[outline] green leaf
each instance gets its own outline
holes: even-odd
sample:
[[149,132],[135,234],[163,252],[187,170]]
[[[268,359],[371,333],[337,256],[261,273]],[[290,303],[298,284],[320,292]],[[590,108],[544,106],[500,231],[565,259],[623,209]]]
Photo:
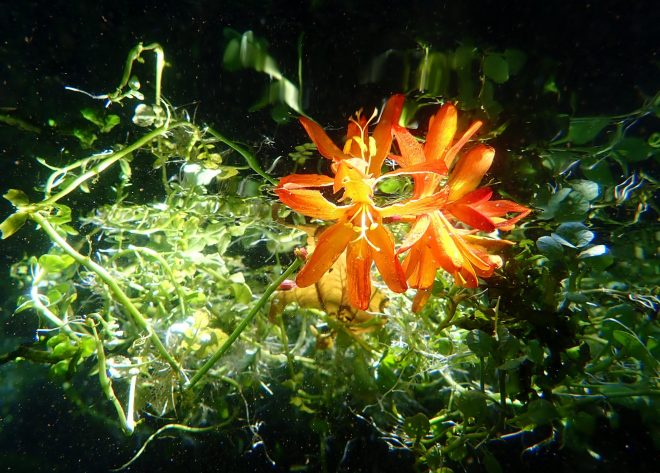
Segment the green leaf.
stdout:
[[484,81],[480,96],[483,106],[486,110],[489,116],[493,117],[497,115],[502,112],[503,108],[501,104],[495,100],[494,95],[495,90],[493,84],[490,80],[484,80]]
[[27,219],[27,214],[22,212],[16,212],[5,219],[0,225],[0,231],[2,235],[2,239],[6,239],[15,233],[26,223]]
[[660,132],[653,132],[649,137],[647,141],[648,145],[652,147],[653,148],[660,148]]
[[562,257],[564,250],[560,242],[551,236],[543,236],[536,240],[536,245],[539,251],[550,259],[552,260],[556,260]]
[[500,84],[506,82],[509,78],[509,65],[502,55],[498,54],[490,54],[485,57],[483,65],[483,71],[485,75],[496,83]]
[[601,186],[610,186],[616,184],[608,160],[603,159],[589,165],[587,161],[581,163],[580,167],[585,176],[590,180],[596,182]]
[[483,358],[492,354],[495,347],[495,342],[494,338],[485,332],[475,329],[468,334],[466,340],[468,346],[477,357]]
[[562,188],[550,196],[547,204],[539,204],[539,206],[544,212],[538,217],[543,220],[554,219],[560,222],[579,221],[585,218],[590,208],[589,200],[580,193],[570,188]]
[[435,96],[445,95],[449,84],[450,74],[449,59],[446,54],[438,52],[431,52],[421,60],[417,72],[417,89]]
[[509,70],[510,75],[515,75],[521,70],[524,65],[526,61],[526,55],[523,51],[516,49],[506,49],[504,52],[504,56],[508,64]]
[[430,423],[428,417],[422,413],[418,413],[416,414],[405,418],[403,427],[406,434],[412,438],[418,439],[423,437],[429,432],[430,428]]
[[595,182],[587,180],[576,179],[576,180],[567,181],[572,189],[578,192],[584,196],[587,200],[592,201],[596,199],[600,194],[600,189],[599,185]]
[[232,274],[229,278],[231,282],[230,286],[233,296],[237,303],[247,305],[251,303],[252,297],[252,293],[250,288],[245,282],[244,276],[241,272]]
[[46,254],[39,257],[39,264],[46,272],[55,273],[61,272],[65,269],[72,265],[75,261],[71,256],[67,255],[60,255]]
[[595,235],[581,222],[567,222],[562,224],[557,228],[556,233],[551,235],[556,239],[559,237],[559,242],[573,248],[581,248],[589,244],[593,239]]
[[85,108],[80,111],[82,116],[87,120],[100,128],[104,126],[103,120],[99,114],[95,109]]
[[651,153],[651,148],[648,143],[641,138],[634,137],[624,138],[617,143],[614,148],[615,154],[627,162],[638,162],[647,159]]
[[527,410],[524,416],[529,423],[537,426],[550,424],[555,419],[559,418],[559,413],[552,403],[544,399],[538,399],[529,403]]
[[575,117],[570,119],[568,135],[566,140],[576,145],[581,145],[593,141],[604,128],[610,124],[610,119],[607,117]]
[[66,359],[58,362],[50,367],[50,371],[53,376],[57,378],[64,378],[67,374],[69,370],[70,359]]
[[485,417],[487,413],[487,396],[480,391],[473,390],[463,392],[456,398],[456,407],[462,412],[465,417],[472,417],[476,419],[481,419]]
[[111,114],[106,117],[105,118],[104,123],[100,131],[103,133],[107,133],[111,131],[114,127],[118,125],[121,121],[119,116],[114,114]]
[[53,348],[53,356],[63,359],[70,358],[74,356],[78,351],[78,346],[70,340],[65,340],[58,344]]
[[486,450],[484,452],[483,462],[487,473],[503,473],[503,470],[500,464],[495,457],[490,451]]
[[3,197],[7,200],[13,205],[18,208],[19,207],[24,206],[29,204],[29,199],[27,195],[23,191],[15,189],[9,189]]
[[527,360],[527,356],[524,355],[513,359],[509,359],[497,367],[498,369],[506,371],[518,369],[522,363]]
[[620,344],[625,351],[631,356],[640,360],[650,363],[652,363],[654,367],[657,363],[650,354],[646,347],[639,338],[624,330],[613,330],[612,335],[614,340]]
[[48,348],[52,349],[59,344],[67,341],[68,339],[67,334],[66,336],[64,333],[60,333],[52,337],[47,340],[46,345]]
[[597,257],[601,256],[606,255],[609,251],[606,245],[595,245],[579,253],[577,257],[581,259]]
[[540,366],[543,362],[544,356],[544,351],[538,339],[534,339],[526,342],[524,349],[528,359],[534,363]]

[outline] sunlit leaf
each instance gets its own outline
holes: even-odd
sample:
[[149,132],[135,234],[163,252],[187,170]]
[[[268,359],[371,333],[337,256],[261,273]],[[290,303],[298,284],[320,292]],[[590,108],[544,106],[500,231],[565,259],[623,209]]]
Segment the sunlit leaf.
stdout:
[[80,112],[84,118],[100,128],[104,126],[103,120],[96,109],[88,108],[83,108]]
[[608,249],[606,245],[596,245],[592,247],[583,251],[578,254],[578,258],[591,258],[600,256],[604,255],[608,253]]
[[119,116],[114,114],[109,114],[111,115],[106,116],[102,127],[100,131],[103,133],[108,133],[116,126],[120,123],[120,118]]
[[16,212],[5,219],[0,225],[0,231],[2,235],[2,239],[8,238],[19,230],[25,223],[27,219],[27,214],[20,212]]
[[67,255],[62,255],[46,254],[39,257],[39,265],[47,272],[53,273],[57,273],[62,271],[70,266],[76,262],[71,256]]
[[27,195],[23,191],[16,189],[10,189],[5,193],[3,197],[7,200],[13,205],[18,208],[19,207],[24,206],[29,204],[29,199]]

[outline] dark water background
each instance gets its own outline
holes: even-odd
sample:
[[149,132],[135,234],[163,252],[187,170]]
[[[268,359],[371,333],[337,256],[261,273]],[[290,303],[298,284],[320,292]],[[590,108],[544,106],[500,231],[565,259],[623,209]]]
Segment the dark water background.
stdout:
[[[387,49],[411,49],[420,38],[443,50],[467,42],[496,50],[519,48],[528,55],[528,68],[541,67],[549,62],[558,65],[557,83],[564,87],[555,105],[564,112],[585,115],[626,113],[638,107],[644,94],[652,95],[658,88],[660,6],[652,1],[555,2],[451,1],[376,2],[322,1],[177,1],[84,1],[0,2],[0,107],[16,108],[21,117],[41,127],[49,117],[65,118],[89,103],[85,97],[64,91],[65,84],[102,94],[117,85],[127,52],[139,41],[161,43],[171,66],[165,72],[164,93],[177,106],[196,102],[196,114],[230,137],[257,144],[266,137],[274,139],[273,156],[286,155],[295,144],[306,141],[299,128],[275,125],[266,112],[248,113],[246,109],[260,97],[265,77],[248,73],[232,74],[222,70],[223,29],[250,30],[271,42],[269,50],[289,76],[296,77],[298,36],[304,32],[305,109],[321,123],[337,123],[337,117],[346,117],[359,105],[377,105],[382,98],[400,90],[398,80],[385,78],[376,84],[363,84],[360,76],[364,65]],[[120,433],[78,413],[58,385],[49,382],[46,367],[0,367],[0,412],[10,412],[0,419],[0,471],[105,471],[127,460],[144,438],[124,438]],[[622,412],[621,429],[596,433],[596,442],[608,457],[604,463],[562,449],[519,457],[520,448],[502,449],[500,460],[505,471],[652,471],[654,463],[645,433],[635,430],[639,420],[634,412]],[[211,435],[160,440],[152,444],[133,471],[277,471],[258,449],[237,457],[241,434],[220,438]],[[43,174],[34,156],[48,156],[69,144],[67,138],[43,133],[36,138],[0,125],[0,191],[11,187],[30,188]],[[26,252],[44,248],[45,243],[18,235],[0,245],[0,353],[33,337],[37,322],[26,317],[10,318],[18,289],[6,277],[9,264]],[[363,434],[353,445],[343,471],[412,471],[409,455],[389,452],[366,427],[352,423],[346,429]],[[278,407],[275,403],[259,415],[268,421],[263,437],[289,438],[292,455],[315,448],[296,436],[295,426],[277,418]],[[516,99],[532,108],[540,98],[520,92]],[[543,138],[546,130],[528,129],[535,139]],[[2,201],[0,219],[11,209]],[[570,91],[575,93],[577,103],[569,104]]]

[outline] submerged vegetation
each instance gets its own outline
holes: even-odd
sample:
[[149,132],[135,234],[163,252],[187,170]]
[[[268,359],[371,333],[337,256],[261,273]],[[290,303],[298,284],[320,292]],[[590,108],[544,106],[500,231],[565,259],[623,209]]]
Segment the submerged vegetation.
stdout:
[[[350,423],[360,421],[390,449],[410,452],[419,471],[447,471],[475,460],[490,472],[503,471],[497,452],[511,448],[523,454],[562,447],[603,457],[593,439],[600,424],[616,430],[620,409],[636,410],[651,438],[660,439],[658,368],[660,331],[655,320],[659,299],[657,179],[647,170],[658,163],[660,139],[633,125],[660,116],[660,96],[649,97],[638,111],[615,117],[556,117],[559,135],[550,142],[530,143],[504,154],[493,143],[508,127],[495,122],[503,107],[495,99],[498,87],[523,68],[524,56],[520,51],[487,52],[465,47],[450,51],[401,52],[404,94],[391,97],[380,114],[356,115],[340,147],[302,110],[302,73],[296,85],[282,74],[264,44],[250,33],[232,34],[223,60],[229,69],[252,68],[273,78],[260,107],[271,104],[278,122],[297,115],[313,142],[292,150],[291,175],[279,177],[261,168],[272,156],[259,157],[210,126],[198,124],[160,95],[165,56],[159,44],[139,45],[130,52],[121,83],[113,93],[91,97],[107,105],[82,112],[93,128],[77,135],[82,145],[94,149],[97,136],[111,137],[120,129],[131,138],[74,161],[41,160],[50,173],[34,195],[13,188],[4,195],[16,209],[0,226],[3,239],[20,232],[42,232],[52,244],[46,253],[14,263],[11,274],[23,288],[14,316],[39,315],[37,339],[1,356],[0,361],[46,363],[80,409],[118,424],[129,435],[142,428],[154,439],[163,431],[198,432],[241,428],[250,435],[246,449],[262,444],[272,462],[303,471],[334,471],[351,439]],[[317,445],[304,452],[288,453],[285,439],[264,436],[258,406],[279,397],[281,422],[292,422]],[[151,53],[155,59],[154,95],[147,99],[133,69]],[[492,163],[500,161],[497,171],[525,189],[494,182],[479,188]],[[108,402],[91,399],[84,380],[95,378]],[[551,75],[542,85],[543,93],[556,93]],[[130,124],[117,109],[120,103],[133,111]],[[370,67],[373,77],[387,60],[386,56]]]

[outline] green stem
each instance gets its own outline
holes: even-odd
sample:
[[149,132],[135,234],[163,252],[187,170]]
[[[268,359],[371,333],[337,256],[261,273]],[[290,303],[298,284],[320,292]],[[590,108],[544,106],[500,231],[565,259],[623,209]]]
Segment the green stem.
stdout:
[[74,259],[74,260],[99,276],[108,287],[120,304],[122,304],[136,325],[140,328],[148,333],[150,339],[161,355],[175,371],[185,377],[184,373],[179,365],[169,353],[149,323],[143,316],[127,295],[123,291],[114,277],[103,267],[93,261],[88,257],[82,255],[73,248],[67,242],[55,229],[44,216],[37,212],[35,212],[29,215],[36,223],[40,225],[53,242]]
[[207,131],[218,140],[236,151],[244,158],[251,169],[261,176],[271,184],[273,185],[277,185],[277,181],[270,176],[262,169],[257,160],[256,157],[244,148],[236,144],[215,130],[207,126]]
[[162,73],[165,65],[164,52],[161,46],[157,43],[152,43],[146,46],[139,42],[129,53],[126,60],[124,71],[121,82],[113,94],[109,94],[108,99],[111,101],[119,101],[124,98],[127,94],[122,93],[123,89],[127,86],[131,78],[131,74],[133,65],[136,61],[142,62],[141,55],[143,51],[153,51],[156,57],[155,92],[154,105],[160,105],[161,95]]
[[265,304],[273,292],[279,287],[281,283],[297,270],[302,262],[302,259],[297,258],[283,273],[268,286],[261,297],[255,304],[252,309],[239,325],[235,329],[223,344],[214,354],[197,372],[190,380],[187,384],[186,389],[191,389],[217,362],[229,349],[238,338],[245,328],[249,325],[260,310]]
[[119,400],[116,396],[112,387],[112,380],[108,377],[107,372],[106,358],[102,341],[98,334],[94,323],[90,318],[87,324],[91,327],[96,343],[96,347],[98,363],[98,372],[100,385],[107,399],[111,401],[121,421],[122,428],[127,434],[131,434],[133,430],[127,422],[127,418]]
[[72,181],[62,190],[39,203],[34,205],[43,206],[50,205],[55,203],[78,188],[82,184],[86,181],[101,174],[105,170],[116,162],[133,152],[141,148],[154,139],[166,133],[178,125],[174,125],[170,127],[165,126],[157,128],[136,141],[134,143],[111,154],[105,159]]

